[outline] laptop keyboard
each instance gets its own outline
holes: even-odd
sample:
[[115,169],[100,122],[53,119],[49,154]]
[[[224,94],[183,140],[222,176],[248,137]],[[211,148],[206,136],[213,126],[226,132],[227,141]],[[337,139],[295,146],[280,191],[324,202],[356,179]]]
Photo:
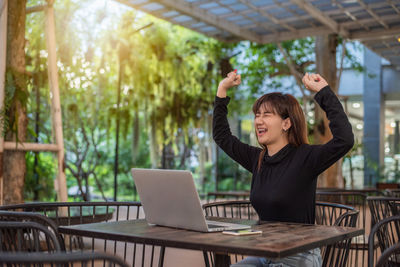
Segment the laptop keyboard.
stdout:
[[213,228],[222,228],[227,227],[225,225],[221,225],[207,224],[208,228],[212,229]]

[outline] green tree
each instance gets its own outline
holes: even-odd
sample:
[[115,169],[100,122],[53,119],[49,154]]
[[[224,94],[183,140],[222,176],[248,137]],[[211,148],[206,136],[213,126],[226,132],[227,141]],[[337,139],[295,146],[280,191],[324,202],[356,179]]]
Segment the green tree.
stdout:
[[[25,56],[25,24],[26,0],[19,0],[17,1],[9,1],[8,6],[7,35],[6,76],[5,88],[6,88],[6,105],[7,109],[5,114],[8,119],[8,128],[5,135],[5,141],[22,142],[26,140],[28,118],[27,117],[26,107],[28,94],[26,81]],[[3,170],[4,188],[4,203],[20,203],[24,201],[23,192],[26,169],[25,152],[17,151],[5,151],[3,159],[0,157],[1,163],[0,170]]]

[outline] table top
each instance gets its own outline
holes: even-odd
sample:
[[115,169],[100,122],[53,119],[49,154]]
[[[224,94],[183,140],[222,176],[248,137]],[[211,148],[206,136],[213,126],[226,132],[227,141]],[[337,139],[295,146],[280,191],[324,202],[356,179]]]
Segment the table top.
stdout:
[[266,257],[271,258],[281,258],[340,241],[349,238],[363,234],[365,230],[356,228],[319,225],[314,225],[280,222],[263,222],[259,224],[255,221],[231,219],[222,219],[226,221],[240,223],[251,225],[253,229],[262,230],[263,233],[259,235],[241,236],[234,236],[222,234],[221,232],[213,233],[204,233],[174,228],[148,225],[145,220],[136,220],[87,224],[68,226],[59,226],[59,233],[99,238],[111,240],[124,241],[169,247],[209,251],[225,254],[231,253]]

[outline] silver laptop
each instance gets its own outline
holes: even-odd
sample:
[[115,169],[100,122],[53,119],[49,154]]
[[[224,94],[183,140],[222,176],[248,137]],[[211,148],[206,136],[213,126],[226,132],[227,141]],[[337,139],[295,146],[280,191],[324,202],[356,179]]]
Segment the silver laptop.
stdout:
[[251,226],[213,221],[206,221],[192,175],[190,171],[174,170],[144,169],[133,168],[131,171],[144,211],[146,219],[149,224],[153,224],[204,232],[210,232],[241,229],[247,229]]

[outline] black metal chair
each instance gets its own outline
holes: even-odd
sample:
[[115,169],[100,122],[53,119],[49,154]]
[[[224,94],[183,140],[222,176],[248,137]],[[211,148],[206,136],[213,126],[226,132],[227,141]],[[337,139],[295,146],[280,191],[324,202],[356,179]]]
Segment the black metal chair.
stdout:
[[4,221],[35,222],[40,224],[45,227],[55,235],[58,240],[59,244],[60,244],[61,250],[65,251],[65,246],[63,237],[58,232],[58,228],[56,224],[52,220],[45,216],[44,215],[32,212],[26,212],[8,211],[0,210],[0,221]]
[[398,243],[394,245],[385,250],[379,258],[375,266],[376,267],[389,267],[400,266],[399,262],[398,264],[400,257],[400,243]]
[[[316,224],[337,226],[352,227],[356,226],[359,213],[357,210],[352,207],[340,204],[334,203],[329,203],[317,202],[316,207],[315,218]],[[341,266],[347,266],[350,247],[351,245],[351,238],[346,240],[327,246],[321,248],[321,254],[323,261],[322,267],[330,266],[334,267]]]
[[364,235],[357,237],[353,239],[351,244],[349,254],[349,258],[348,262],[350,266],[366,266],[368,259],[367,260],[368,242],[368,236],[370,228],[370,221],[366,218],[370,218],[369,209],[367,209],[367,195],[364,193],[353,191],[345,190],[341,191],[337,190],[338,191],[317,191],[316,196],[316,201],[321,202],[337,203],[349,206],[359,211],[359,218],[355,227],[364,229],[365,233]]
[[394,197],[399,198],[400,196],[400,189],[386,189],[384,192],[386,196],[390,197]]
[[[66,225],[82,224],[100,222],[129,220],[144,219],[144,213],[140,202],[49,202],[47,203],[29,203],[0,206],[0,210],[15,211],[25,211],[39,213],[46,216],[54,222],[57,226]],[[127,242],[105,240],[93,238],[63,235],[66,251],[87,250],[103,251],[107,253],[112,253],[121,257],[134,266],[141,266],[145,262],[152,266],[157,265],[162,266],[164,261],[165,247],[158,247]]]
[[250,191],[217,191],[213,192],[209,192],[208,191],[206,199],[208,204],[211,201],[215,202],[218,200],[216,199],[227,200],[245,200],[249,199],[250,195]]
[[[358,215],[358,211],[351,207],[343,205],[330,203],[316,203],[316,224],[355,227]],[[258,220],[258,216],[251,204],[249,200],[244,200],[240,201],[228,201],[209,203],[202,205],[206,216],[215,217],[232,218],[243,219]],[[322,247],[321,254],[323,261],[323,266],[346,266],[351,239],[349,239],[323,248]],[[214,266],[214,259],[211,253],[204,252],[204,257],[206,266]],[[236,262],[244,258],[244,255],[231,255],[231,261]]]
[[0,251],[5,252],[36,252],[45,251],[50,252],[57,251],[61,252],[61,247],[57,238],[48,228],[42,225],[35,222],[26,222],[4,221],[0,221]]
[[368,205],[370,209],[371,215],[371,227],[372,227],[378,222],[384,219],[385,218],[397,215],[400,215],[400,198],[392,197],[368,197],[367,199]]
[[[380,221],[386,218],[396,215],[400,215],[399,210],[400,198],[383,196],[370,196],[366,198],[370,210],[371,218],[371,228]],[[378,245],[376,242],[375,247],[375,251],[374,256],[376,260],[379,254],[378,250],[377,252]]]
[[356,193],[360,193],[364,194],[368,196],[384,196],[384,192],[382,190],[375,188],[356,189],[335,188],[317,188],[317,193],[324,192],[341,192]]
[[232,218],[252,220],[259,220],[258,215],[252,206],[249,200],[233,200],[231,201],[225,201],[209,203],[203,205],[203,209],[207,217],[215,217]]
[[[249,200],[233,200],[229,201],[221,201],[209,203],[202,205],[206,217],[211,217],[230,218],[252,220],[259,220],[258,215],[252,206]],[[215,265],[213,253],[209,252],[203,252],[204,257],[206,266],[213,266]],[[230,256],[232,262],[237,262],[241,260],[246,256],[243,255],[234,254]]]
[[[393,252],[387,252],[387,250],[394,246],[399,244],[400,240],[400,216],[396,215],[385,218],[375,224],[371,230],[369,238],[368,261],[368,267],[374,267],[374,261],[380,253],[381,255],[378,261],[381,261],[382,266],[400,266],[400,258],[392,257],[389,255]],[[378,243],[378,249],[375,248],[376,240]],[[394,248],[391,249],[395,250]]]
[[129,267],[126,263],[119,258],[114,256],[103,253],[86,252],[82,253],[82,252],[67,253],[63,252],[53,253],[36,253],[0,253],[0,266],[22,266],[26,267],[30,266],[34,267],[43,266],[53,266],[68,267],[79,266],[92,267],[98,266]]

